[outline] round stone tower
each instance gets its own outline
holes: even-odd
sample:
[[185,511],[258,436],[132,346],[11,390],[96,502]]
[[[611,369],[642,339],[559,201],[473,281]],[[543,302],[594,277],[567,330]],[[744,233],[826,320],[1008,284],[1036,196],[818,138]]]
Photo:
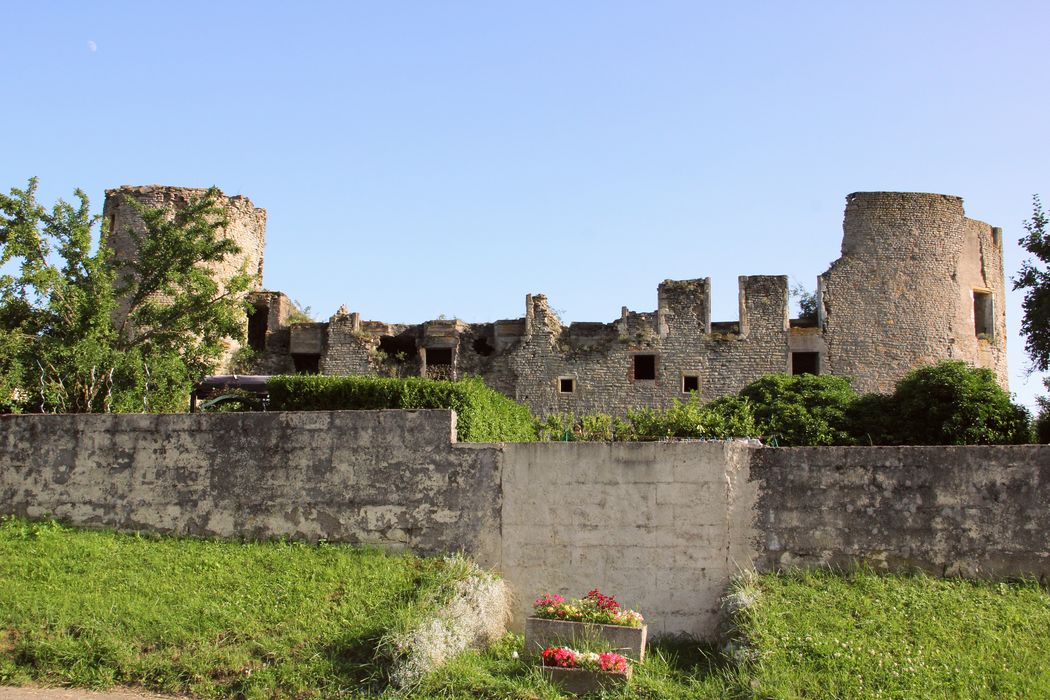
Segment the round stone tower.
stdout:
[[853,377],[856,390],[891,392],[897,380],[913,368],[947,359],[959,359],[994,370],[1002,386],[1007,387],[1005,320],[1001,230],[965,217],[961,197],[922,193],[866,192],[848,195],[843,227],[842,256],[821,276],[820,286],[826,345],[825,368],[836,375]]
[[[191,200],[206,194],[205,189],[153,185],[143,186],[126,186],[107,190],[103,213],[109,232],[108,241],[117,260],[132,260],[137,253],[131,230],[144,234],[144,223],[129,199],[150,207],[174,211],[186,206]],[[243,269],[254,278],[250,291],[262,290],[263,256],[265,238],[266,210],[255,207],[250,200],[242,196],[227,197],[220,192],[217,204],[224,209],[227,224],[222,233],[237,244],[241,250],[220,263],[212,265],[213,274],[221,289],[225,290],[226,282]],[[231,371],[234,353],[240,345],[231,339],[217,371]],[[118,300],[116,320],[119,326],[128,311],[125,300]]]
[[[143,232],[143,223],[134,207],[127,201],[131,199],[149,207],[173,210],[186,206],[191,199],[202,196],[207,190],[196,188],[184,188],[158,185],[138,186],[124,186],[106,191],[103,214],[110,231],[109,241],[117,259],[131,260],[136,254],[134,242],[130,235],[130,230]],[[242,196],[227,197],[221,193],[217,204],[224,209],[228,224],[223,234],[239,246],[241,252],[230,257],[215,269],[217,280],[221,283],[243,269],[256,278],[252,290],[262,289],[263,259],[266,219],[266,210],[255,207],[250,200]]]

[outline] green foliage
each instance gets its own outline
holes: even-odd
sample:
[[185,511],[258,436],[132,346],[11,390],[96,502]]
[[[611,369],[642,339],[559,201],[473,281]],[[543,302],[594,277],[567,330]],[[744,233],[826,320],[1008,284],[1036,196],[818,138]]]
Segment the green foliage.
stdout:
[[12,188],[10,196],[0,194],[0,265],[11,272],[0,277],[0,411],[79,412],[104,411],[168,411],[184,409],[192,380],[211,371],[225,349],[225,339],[242,336],[245,307],[240,298],[250,282],[246,274],[235,275],[221,290],[208,268],[237,252],[237,245],[219,234],[225,223],[214,188],[179,211],[152,210],[129,200],[145,221],[145,230],[128,232],[139,249],[133,261],[114,261],[107,239],[114,232],[102,229],[98,246],[93,243],[99,217],[90,215],[88,197],[78,189],[76,207],[60,200],[49,212],[36,201],[37,180],[31,179],[26,190]]
[[371,696],[383,686],[387,659],[375,653],[378,640],[392,630],[411,628],[447,599],[465,568],[455,560],[421,559],[335,545],[308,545],[286,542],[248,543],[197,540],[73,530],[54,523],[0,517],[0,685],[36,684],[101,688],[119,684],[193,697],[300,698]]
[[797,299],[799,308],[799,319],[816,322],[818,318],[818,302],[816,293],[809,291],[800,283],[791,287],[790,292],[791,296]]
[[381,377],[349,376],[295,375],[274,377],[269,381],[270,409],[289,411],[374,409],[426,409],[449,408],[457,411],[457,437],[464,442],[507,442],[530,441],[536,439],[534,420],[528,408],[485,386],[479,378],[467,378],[454,382],[413,377],[401,379]]
[[[1050,396],[1046,397],[1037,397],[1037,402],[1039,406],[1039,413],[1033,424],[1034,437],[1037,443],[1044,444],[1050,444]],[[1050,391],[1050,379],[1046,379],[1043,384]]]
[[547,416],[543,419],[536,422],[537,438],[541,441],[614,441],[614,421],[612,417],[606,414],[596,414],[577,416],[571,413],[555,413]]
[[538,440],[545,441],[646,441],[672,439],[705,439],[720,440],[757,435],[758,431],[749,401],[735,396],[723,397],[705,405],[695,393],[686,402],[676,401],[666,410],[647,408],[628,411],[626,420],[612,417],[606,414],[597,414],[577,416],[570,413],[552,414],[537,422]]
[[1026,338],[1026,348],[1035,368],[1041,371],[1050,371],[1050,232],[1047,228],[1048,218],[1039,198],[1036,194],[1033,198],[1033,215],[1031,220],[1025,221],[1024,226],[1026,233],[1017,243],[1034,257],[1024,262],[1017,276],[1013,280],[1013,288],[1026,290],[1022,306],[1024,313],[1021,329]]
[[684,439],[726,439],[758,435],[758,429],[750,401],[737,396],[723,397],[705,405],[695,391],[685,403],[675,399],[670,407],[665,410],[645,409],[628,411],[626,428],[618,435],[619,439],[632,440]]
[[900,380],[887,408],[892,417],[886,441],[892,444],[1024,444],[1030,439],[1029,415],[1026,409],[1011,402],[1009,394],[999,386],[991,370],[972,367],[962,361],[945,361],[935,365],[917,368]]
[[298,300],[293,300],[291,306],[289,313],[285,321],[288,326],[315,322],[311,307],[302,305]]
[[775,374],[762,377],[741,390],[740,397],[750,400],[759,433],[768,441],[781,445],[844,445],[853,442],[848,431],[847,409],[857,396],[847,379],[826,375],[787,375]]

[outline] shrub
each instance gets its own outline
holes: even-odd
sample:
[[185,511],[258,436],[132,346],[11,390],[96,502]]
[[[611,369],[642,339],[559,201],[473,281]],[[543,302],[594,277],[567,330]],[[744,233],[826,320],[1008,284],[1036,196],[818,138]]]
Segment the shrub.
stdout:
[[469,442],[531,441],[536,439],[534,420],[528,408],[485,386],[481,380],[473,377],[453,382],[418,378],[395,378],[355,376],[294,375],[272,377],[268,383],[271,410],[301,411],[324,410],[411,409],[454,409],[457,414],[457,435],[459,440]]
[[835,445],[850,444],[852,440],[848,429],[847,410],[857,397],[848,379],[826,375],[794,375],[773,374],[762,377],[741,390],[738,396],[750,401],[758,431],[768,441],[783,445]]
[[859,445],[884,445],[901,444],[895,436],[897,427],[894,412],[894,399],[892,395],[873,393],[858,397],[846,410],[847,429],[854,442]]
[[961,361],[944,361],[935,365],[918,368],[910,372],[897,383],[889,413],[891,428],[889,438],[898,444],[1023,444],[1030,440],[1030,416],[1025,408],[1012,403],[1009,394],[999,386],[991,370],[973,367]]
[[[1050,396],[1037,398],[1040,409],[1037,417],[1034,422],[1033,427],[1034,437],[1037,442],[1043,444],[1050,444]],[[1044,381],[1049,389],[1050,387],[1050,378]]]
[[537,421],[536,428],[539,441],[612,441],[614,437],[614,431],[613,418],[607,414],[598,414],[578,416],[572,413],[555,413]]
[[695,393],[685,402],[676,400],[665,410],[648,408],[628,411],[627,421],[619,424],[616,434],[618,440],[654,440],[674,438],[727,439],[757,435],[758,431],[749,400],[736,396],[726,396],[704,405]]

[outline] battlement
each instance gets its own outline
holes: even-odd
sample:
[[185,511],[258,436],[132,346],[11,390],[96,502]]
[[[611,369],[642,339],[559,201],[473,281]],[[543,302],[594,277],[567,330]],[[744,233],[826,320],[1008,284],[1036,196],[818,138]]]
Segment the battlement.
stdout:
[[[665,280],[658,285],[655,310],[638,312],[622,307],[618,319],[564,324],[544,294],[526,294],[523,317],[476,324],[454,319],[435,319],[418,325],[365,320],[343,307],[326,322],[289,325],[287,297],[270,292],[255,292],[248,340],[266,372],[310,372],[451,378],[475,375],[541,414],[558,411],[622,413],[631,408],[668,405],[695,392],[706,400],[734,392],[767,373],[827,373],[850,377],[859,391],[887,391],[911,368],[951,357],[993,369],[1006,387],[1004,288],[1000,229],[966,218],[961,197],[929,193],[857,192],[846,197],[841,255],[818,279],[816,317],[790,319],[787,276],[745,275],[738,278],[738,318],[711,319],[711,279]],[[226,231],[243,249],[234,265],[257,264],[261,281],[265,213],[245,197],[222,197],[230,223]],[[176,208],[205,190],[152,185],[107,190],[105,216],[115,217],[114,231],[135,225],[133,211],[122,204],[128,196],[152,205]],[[123,255],[134,254],[118,236],[114,246]]]

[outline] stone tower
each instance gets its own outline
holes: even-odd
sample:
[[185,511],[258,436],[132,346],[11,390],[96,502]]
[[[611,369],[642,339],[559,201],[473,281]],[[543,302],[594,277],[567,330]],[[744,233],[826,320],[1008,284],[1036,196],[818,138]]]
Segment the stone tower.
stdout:
[[856,390],[890,392],[899,378],[913,368],[947,359],[958,359],[992,369],[1002,386],[1008,386],[1001,229],[965,217],[962,198],[938,194],[883,192],[867,192],[848,195],[843,228],[842,256],[819,279],[826,347],[825,368],[831,374],[853,377]]
[[[183,207],[193,198],[204,194],[206,189],[154,185],[142,186],[124,186],[119,188],[106,190],[103,214],[111,232],[109,240],[117,259],[132,259],[136,253],[134,243],[128,232],[130,228],[142,232],[143,224],[135,209],[127,202],[129,198],[150,207],[174,210]],[[227,259],[216,271],[216,278],[220,283],[236,274],[243,266],[248,273],[256,276],[252,290],[262,289],[263,254],[265,238],[266,210],[255,207],[250,200],[242,196],[227,197],[220,192],[218,204],[224,209],[229,223],[223,233],[240,246],[240,253]]]
[[[131,230],[144,232],[144,225],[137,211],[127,200],[132,199],[146,206],[174,211],[187,205],[190,200],[205,193],[206,189],[163,186],[159,185],[133,186],[127,186],[106,190],[103,215],[110,232],[108,241],[117,260],[131,260],[137,253]],[[239,246],[240,252],[227,258],[223,263],[213,266],[214,277],[222,290],[228,280],[243,269],[254,277],[250,291],[262,290],[263,261],[266,219],[265,209],[255,207],[248,198],[241,196],[228,197],[220,192],[217,204],[224,209],[228,224],[222,233]],[[231,342],[227,356],[223,359],[220,371],[229,369],[228,365],[237,344]],[[118,319],[127,313],[127,307],[118,302]]]

